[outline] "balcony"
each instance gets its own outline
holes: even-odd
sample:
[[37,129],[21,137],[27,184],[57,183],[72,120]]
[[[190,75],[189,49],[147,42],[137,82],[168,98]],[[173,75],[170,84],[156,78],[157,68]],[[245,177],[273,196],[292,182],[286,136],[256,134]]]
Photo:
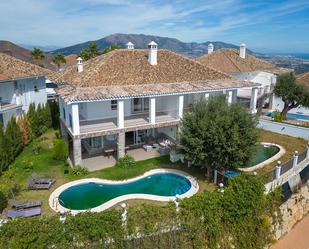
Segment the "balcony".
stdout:
[[[98,119],[94,120],[85,120],[84,121],[82,117],[80,117],[80,133],[88,133],[102,131],[110,131],[118,129],[117,124],[117,118]],[[151,125],[149,121],[149,112],[145,113],[133,114],[124,118],[124,128],[133,128],[135,127]],[[156,120],[155,124],[162,124],[166,122],[178,121],[179,119],[176,118],[175,115],[165,112],[156,112]]]
[[17,109],[22,107],[22,105],[18,105],[13,103],[0,102],[0,112],[6,112],[12,110]]

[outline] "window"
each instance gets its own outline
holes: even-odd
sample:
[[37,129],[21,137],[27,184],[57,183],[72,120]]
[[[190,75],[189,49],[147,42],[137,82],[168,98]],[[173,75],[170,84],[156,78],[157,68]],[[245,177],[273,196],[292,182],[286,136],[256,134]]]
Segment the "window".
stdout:
[[149,98],[134,98],[132,102],[132,108],[133,112],[141,112],[148,111],[149,109]]
[[0,115],[0,126],[2,126],[3,128],[4,124],[3,122],[4,122],[3,118],[3,114],[1,112]]
[[117,110],[117,100],[111,100],[111,110]]
[[35,84],[34,89],[34,91],[37,92],[39,91],[37,86]]

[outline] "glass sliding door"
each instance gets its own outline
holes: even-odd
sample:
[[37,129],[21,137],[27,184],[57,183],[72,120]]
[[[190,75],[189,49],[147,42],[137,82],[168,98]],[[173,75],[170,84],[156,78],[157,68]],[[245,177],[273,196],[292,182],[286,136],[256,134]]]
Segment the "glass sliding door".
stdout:
[[144,112],[149,111],[149,98],[134,98],[132,101],[132,113]]

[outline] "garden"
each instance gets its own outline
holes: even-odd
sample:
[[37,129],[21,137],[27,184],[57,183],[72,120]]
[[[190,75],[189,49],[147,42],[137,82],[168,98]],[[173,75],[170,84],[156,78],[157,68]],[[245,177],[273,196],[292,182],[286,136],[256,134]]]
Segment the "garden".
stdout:
[[[260,175],[274,168],[274,163],[267,165],[258,171],[257,177],[252,174],[244,174],[231,178],[223,191],[217,191],[217,187],[208,180],[207,169],[235,169],[239,166],[244,166],[249,163],[258,142],[269,142],[278,144],[284,147],[286,152],[280,160],[284,161],[291,158],[295,150],[303,151],[307,144],[305,140],[256,129],[256,118],[250,115],[239,105],[227,105],[223,95],[206,102],[201,102],[192,108],[195,111],[186,113],[181,128],[181,143],[186,162],[171,163],[169,157],[165,156],[137,162],[127,157],[117,162],[115,166],[90,173],[82,166],[70,167],[66,160],[68,153],[68,147],[61,138],[55,124],[45,116],[47,121],[36,122],[34,117],[39,113],[51,113],[52,108],[34,108],[26,119],[24,126],[19,125],[19,133],[14,135],[20,138],[21,146],[6,163],[7,167],[2,167],[0,179],[0,209],[5,212],[10,205],[8,201],[13,199],[21,201],[30,200],[42,200],[42,215],[38,217],[13,219],[0,228],[0,248],[44,248],[48,245],[53,248],[129,248],[263,248],[272,241],[272,225],[280,221],[278,210],[280,202],[280,191],[277,190],[265,196],[263,182]],[[113,180],[121,180],[135,177],[155,168],[166,168],[179,169],[188,173],[197,179],[200,189],[195,196],[180,201],[180,211],[176,211],[175,204],[141,200],[132,200],[126,201],[128,213],[125,225],[121,217],[121,209],[119,205],[100,213],[87,212],[73,216],[67,213],[65,222],[61,222],[57,213],[51,210],[48,204],[48,199],[52,191],[61,185],[70,181],[85,178],[101,178]],[[28,181],[34,172],[39,176],[56,179],[55,184],[48,190],[28,190]],[[5,146],[11,136],[8,128],[2,134],[1,152],[4,156]],[[11,125],[19,124],[13,119]]]

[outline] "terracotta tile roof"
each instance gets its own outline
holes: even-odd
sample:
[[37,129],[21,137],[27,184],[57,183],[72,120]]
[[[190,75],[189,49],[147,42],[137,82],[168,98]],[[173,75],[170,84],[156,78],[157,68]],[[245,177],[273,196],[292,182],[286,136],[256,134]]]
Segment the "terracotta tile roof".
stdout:
[[280,68],[270,63],[247,54],[246,55],[245,60],[239,56],[239,52],[235,49],[220,49],[215,51],[210,54],[207,54],[197,58],[196,60],[204,65],[209,66],[216,69],[226,73],[243,72],[257,71],[261,70],[270,71],[275,73],[279,73],[286,72],[286,70],[291,71],[287,69]]
[[60,83],[66,83],[66,86],[58,89],[57,91],[66,102],[70,102],[87,100],[110,99],[115,98],[180,93],[232,88],[236,88],[248,86],[252,86],[251,82],[241,82],[233,79],[228,75],[219,71],[203,65],[200,63],[170,51],[162,49],[158,50],[158,65],[150,65],[148,62],[148,50],[140,49],[129,50],[125,49],[119,49],[92,59],[83,63],[84,67],[83,72],[78,73],[75,65],[68,68],[55,80]]
[[74,65],[76,64],[76,60],[78,56],[75,54],[72,54],[65,56],[66,64],[67,65],[69,66]]
[[221,80],[197,81],[185,82],[181,82],[165,84],[159,84],[153,83],[149,84],[123,85],[104,86],[94,87],[76,87],[69,85],[59,88],[55,91],[63,98],[65,102],[76,102],[88,100],[92,100],[113,99],[129,97],[139,97],[155,95],[167,95],[175,93],[181,93],[200,92],[239,88],[246,87],[259,86],[259,84],[255,84],[247,81],[242,81],[227,79]]
[[0,80],[4,81],[5,80],[9,80],[33,76],[42,76],[55,75],[55,72],[52,71],[30,63],[17,59],[14,57],[1,53],[0,54]]
[[154,66],[148,63],[148,50],[140,49],[129,50],[125,49],[119,49],[97,57],[88,61],[84,62],[84,72],[78,73],[75,65],[68,68],[64,71],[63,75],[58,78],[57,81],[81,87],[96,86],[117,85],[163,83],[204,80],[219,79],[227,79],[231,77],[216,70],[211,69],[200,64],[190,59],[170,51],[162,49],[158,50],[158,64]]
[[309,88],[309,72],[302,74],[297,76],[298,81],[299,81]]

